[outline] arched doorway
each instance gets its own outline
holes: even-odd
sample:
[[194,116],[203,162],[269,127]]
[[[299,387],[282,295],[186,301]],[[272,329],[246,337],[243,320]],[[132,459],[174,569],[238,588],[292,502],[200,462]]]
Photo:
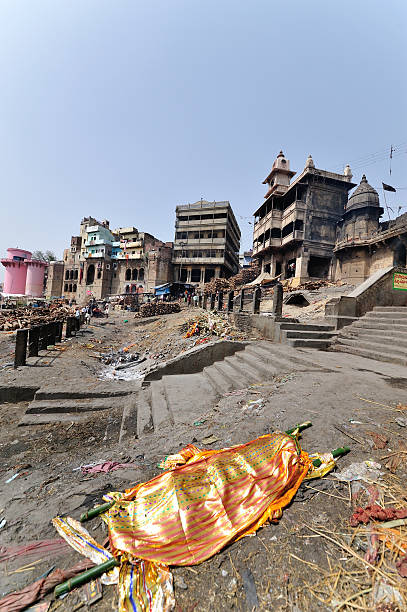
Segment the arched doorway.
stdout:
[[86,280],[86,284],[89,285],[93,284],[95,277],[95,266],[92,264],[88,266],[87,271]]

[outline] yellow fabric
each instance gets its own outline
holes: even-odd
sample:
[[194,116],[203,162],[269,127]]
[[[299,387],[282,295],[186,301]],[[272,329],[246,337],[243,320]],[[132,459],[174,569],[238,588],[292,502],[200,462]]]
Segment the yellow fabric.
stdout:
[[168,567],[147,561],[138,561],[133,564],[125,561],[121,563],[119,579],[119,612],[169,612],[175,607],[175,600],[173,592],[172,579],[172,575]]
[[172,468],[148,482],[122,493],[111,493],[104,499],[116,499],[116,503],[102,516],[108,525],[112,551],[116,556],[125,553],[137,559],[143,559],[166,565],[189,565],[199,563],[213,555],[231,541],[253,532],[267,520],[276,520],[282,516],[282,508],[290,502],[308,471],[311,461],[306,453],[299,448],[293,438],[284,433],[277,432],[257,439],[245,444],[216,451],[202,451],[191,445],[187,447],[177,455],[167,458],[164,465]]

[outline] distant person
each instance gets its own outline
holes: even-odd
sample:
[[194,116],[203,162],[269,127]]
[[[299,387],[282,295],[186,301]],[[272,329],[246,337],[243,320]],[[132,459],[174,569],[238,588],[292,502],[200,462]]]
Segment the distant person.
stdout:
[[191,299],[191,294],[188,294],[187,297],[187,304],[189,308],[191,305],[192,297]]
[[108,318],[109,314],[109,305],[107,304],[104,311],[105,316]]
[[80,318],[81,313],[80,312],[79,308],[77,308],[75,314],[75,318],[79,320]]
[[90,316],[89,312],[86,312],[85,315],[85,324],[88,325],[89,325],[90,321]]
[[199,298],[197,294],[196,293],[193,297],[194,307],[198,307]]

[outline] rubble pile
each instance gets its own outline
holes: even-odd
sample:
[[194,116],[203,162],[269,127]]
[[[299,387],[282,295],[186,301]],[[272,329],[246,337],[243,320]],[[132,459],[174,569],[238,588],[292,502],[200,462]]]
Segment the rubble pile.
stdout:
[[55,321],[65,320],[69,316],[73,316],[75,313],[74,309],[62,303],[53,303],[48,307],[35,308],[25,307],[18,308],[11,310],[0,310],[0,331],[12,331],[25,328],[29,328],[38,325],[49,323]]
[[180,306],[178,303],[170,302],[159,302],[155,303],[150,303],[142,304],[139,311],[138,316],[141,317],[149,317],[174,313],[180,312]]
[[138,362],[140,359],[140,353],[131,353],[127,352],[123,349],[120,349],[116,352],[112,351],[112,350],[106,353],[101,353],[99,357],[100,361],[106,365],[117,364],[125,364],[134,362]]

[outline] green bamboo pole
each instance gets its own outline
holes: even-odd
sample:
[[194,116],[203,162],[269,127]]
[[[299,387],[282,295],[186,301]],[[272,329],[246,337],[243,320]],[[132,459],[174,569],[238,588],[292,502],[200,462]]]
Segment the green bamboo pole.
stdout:
[[115,501],[112,501],[95,507],[87,511],[80,516],[80,522],[85,522],[94,518],[105,512],[112,507],[115,503]]
[[285,432],[286,433],[289,435],[290,435],[296,431],[298,430],[300,432],[309,427],[312,426],[312,422],[311,421],[307,421],[297,425],[290,429]]
[[104,573],[120,565],[120,563],[113,557],[107,561],[88,570],[56,586],[54,592],[55,597],[58,597],[100,576]]
[[[334,458],[336,458],[344,455],[351,451],[349,447],[339,447],[331,452]],[[322,461],[320,459],[316,459],[312,462],[314,467],[319,467],[322,465]]]

